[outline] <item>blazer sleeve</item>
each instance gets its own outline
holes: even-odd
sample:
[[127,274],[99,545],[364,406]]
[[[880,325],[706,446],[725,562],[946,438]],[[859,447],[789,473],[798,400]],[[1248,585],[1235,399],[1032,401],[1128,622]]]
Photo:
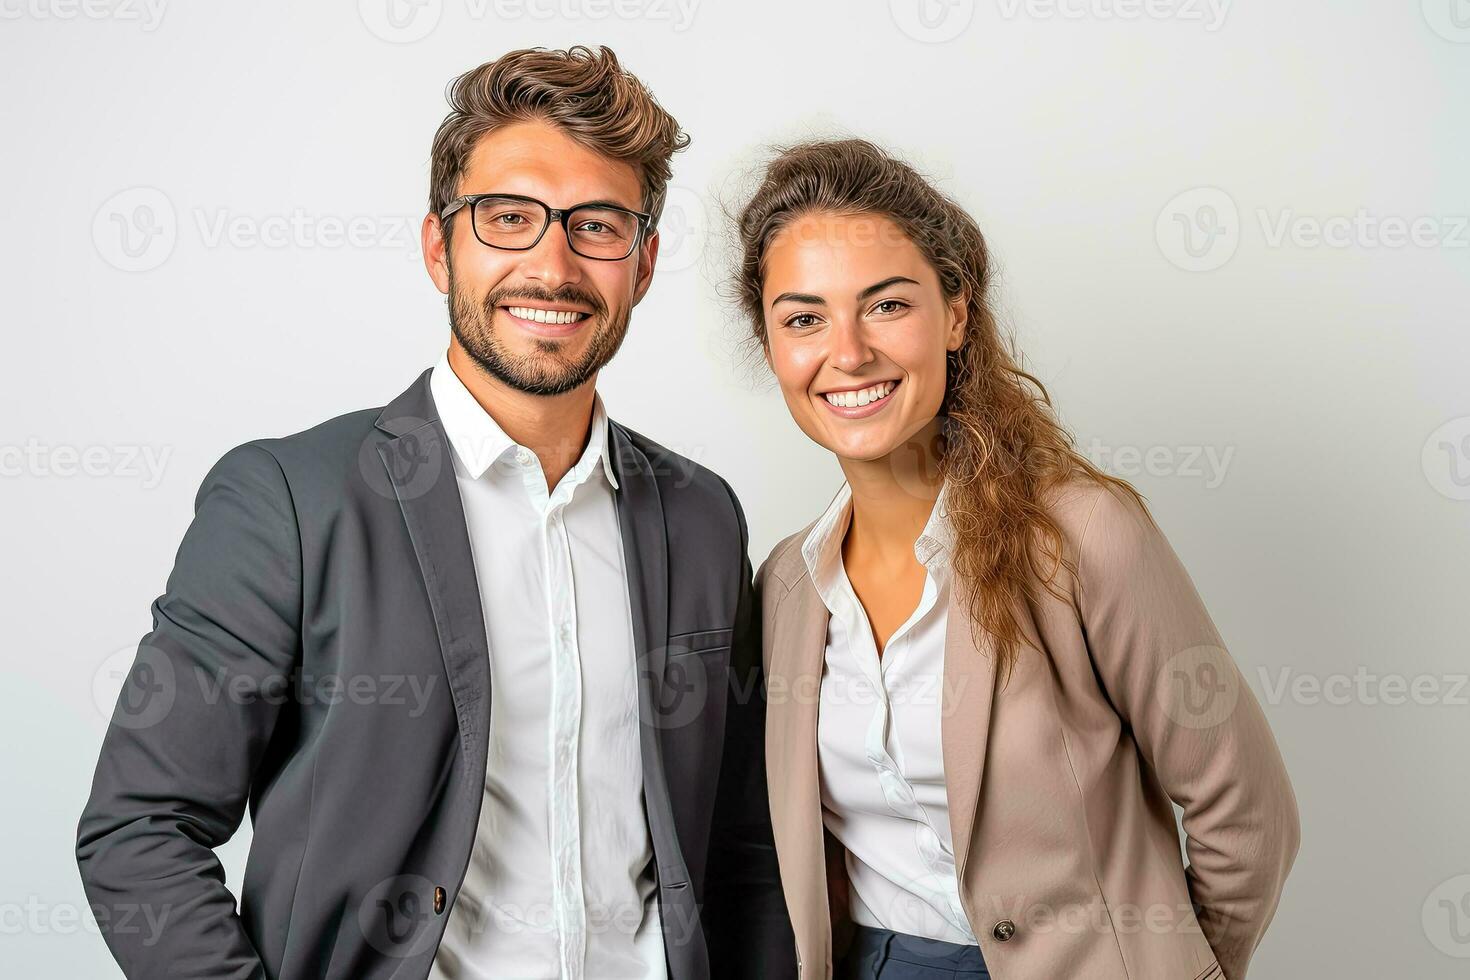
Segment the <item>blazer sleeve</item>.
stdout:
[[76,855],[88,900],[97,911],[102,935],[127,977],[265,978],[267,972],[242,926],[214,849],[228,840],[241,823],[255,772],[287,696],[297,653],[301,604],[300,547],[296,521],[284,475],[271,453],[253,443],[230,451],[207,475],[197,497],[195,517],[183,539],[165,592],[153,605],[153,629],[140,644],[103,742],[90,795],[78,826]]
[[1109,487],[1098,492],[1079,543],[1079,608],[1090,652],[1104,688],[1169,797],[1182,808],[1188,861],[1186,879],[1200,925],[1227,980],[1243,980],[1251,957],[1274,914],[1300,839],[1298,808],[1283,760],[1260,706],[1227,650],[1188,574],[1151,516],[1125,492]]

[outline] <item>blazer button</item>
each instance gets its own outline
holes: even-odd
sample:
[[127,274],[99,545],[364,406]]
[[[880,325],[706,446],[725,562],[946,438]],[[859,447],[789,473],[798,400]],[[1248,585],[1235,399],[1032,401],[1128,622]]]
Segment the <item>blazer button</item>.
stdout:
[[436,915],[443,913],[446,902],[446,891],[441,887],[436,885],[433,895],[433,908]]
[[1016,927],[1013,921],[1008,919],[1000,920],[994,927],[992,934],[997,941],[1002,942],[1006,942],[1013,938],[1016,931]]

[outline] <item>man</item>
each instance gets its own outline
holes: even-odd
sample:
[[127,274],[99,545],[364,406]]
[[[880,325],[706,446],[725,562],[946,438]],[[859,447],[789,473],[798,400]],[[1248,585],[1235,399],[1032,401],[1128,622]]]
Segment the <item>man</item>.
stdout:
[[[446,357],[384,408],[349,414],[288,438],[254,441],[229,452],[205,479],[173,572],[120,697],[78,833],[78,865],[109,946],[129,977],[403,978],[787,976],[796,969],[771,841],[762,759],[763,703],[744,515],[724,480],[608,419],[594,387],[652,279],[670,160],[688,137],[609,50],[516,51],[459,77],[433,146],[430,211],[421,229],[426,269],[448,301],[452,337]],[[248,802],[254,831],[238,912],[213,851],[236,831]],[[124,929],[143,910],[162,932]]]

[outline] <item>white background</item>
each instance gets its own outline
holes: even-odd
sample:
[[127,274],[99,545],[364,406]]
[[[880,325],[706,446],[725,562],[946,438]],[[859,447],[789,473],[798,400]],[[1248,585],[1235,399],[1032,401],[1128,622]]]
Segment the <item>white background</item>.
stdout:
[[[1200,0],[908,0],[845,3],[547,0],[350,0],[335,3],[0,0],[0,324],[0,442],[6,683],[0,851],[0,964],[6,976],[111,977],[118,973],[88,917],[71,849],[114,690],[115,657],[144,634],[204,472],[230,446],[387,401],[432,362],[448,337],[442,300],[421,269],[416,230],[426,203],[429,147],[452,76],[515,46],[609,43],[694,136],[677,163],[660,272],[601,388],[613,416],[727,475],[746,503],[755,560],[818,513],[839,482],[836,465],[797,431],[768,378],[738,360],[741,328],[717,293],[725,271],[720,212],[765,144],[798,136],[864,134],[907,156],[973,211],[1000,259],[1002,309],[1083,449],[1143,490],[1271,720],[1300,798],[1305,842],[1252,977],[1453,978],[1470,971],[1469,694],[1466,624],[1470,544],[1470,229],[1470,2],[1245,1],[1212,7]],[[239,881],[248,829],[224,850],[232,885]]]

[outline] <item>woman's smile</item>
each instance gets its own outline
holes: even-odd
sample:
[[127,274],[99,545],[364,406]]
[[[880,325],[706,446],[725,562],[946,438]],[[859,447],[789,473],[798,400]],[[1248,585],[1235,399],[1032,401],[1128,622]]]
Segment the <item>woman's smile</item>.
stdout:
[[864,419],[879,413],[891,403],[893,393],[902,382],[897,379],[877,382],[868,386],[829,390],[819,393],[818,398],[835,416],[850,419]]

